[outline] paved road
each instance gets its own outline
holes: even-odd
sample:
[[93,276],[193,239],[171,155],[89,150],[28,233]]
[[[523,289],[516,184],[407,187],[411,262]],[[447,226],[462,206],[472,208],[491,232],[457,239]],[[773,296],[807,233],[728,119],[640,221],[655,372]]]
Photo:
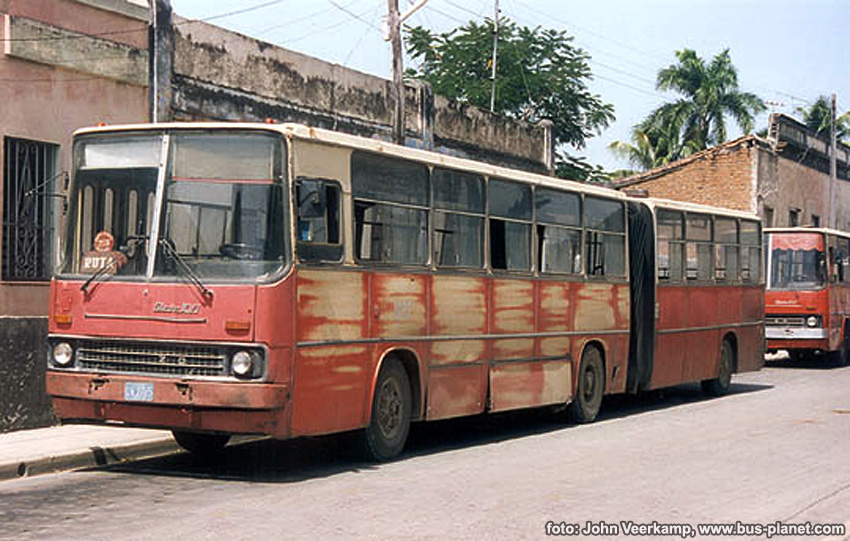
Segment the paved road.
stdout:
[[374,466],[346,456],[344,438],[282,442],[257,442],[232,448],[216,461],[205,461],[183,454],[119,467],[9,481],[0,484],[0,538],[5,539],[289,539],[369,538],[374,539],[543,539],[546,521],[585,525],[586,521],[688,523],[722,522],[775,523],[825,522],[850,525],[850,368],[813,368],[784,364],[735,378],[734,393],[721,399],[704,399],[696,385],[669,390],[664,396],[625,397],[607,401],[600,422],[574,427],[550,412],[536,412],[416,426],[407,453],[396,463]]

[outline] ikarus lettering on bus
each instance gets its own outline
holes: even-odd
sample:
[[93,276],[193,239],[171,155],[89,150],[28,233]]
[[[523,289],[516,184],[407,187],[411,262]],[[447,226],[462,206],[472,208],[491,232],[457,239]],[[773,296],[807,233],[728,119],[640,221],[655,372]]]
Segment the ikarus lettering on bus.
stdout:
[[197,303],[181,303],[170,304],[162,302],[156,302],[152,308],[153,313],[162,313],[180,315],[195,315],[199,313],[201,308],[201,305]]

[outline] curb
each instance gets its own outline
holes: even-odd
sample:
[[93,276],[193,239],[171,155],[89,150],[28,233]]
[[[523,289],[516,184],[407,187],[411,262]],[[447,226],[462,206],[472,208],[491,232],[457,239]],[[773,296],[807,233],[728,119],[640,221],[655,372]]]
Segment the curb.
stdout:
[[171,437],[148,440],[126,444],[119,444],[106,447],[93,446],[84,451],[76,451],[54,456],[44,456],[29,460],[4,464],[0,464],[0,481],[30,477],[46,474],[99,466],[104,466],[177,453],[181,449]]

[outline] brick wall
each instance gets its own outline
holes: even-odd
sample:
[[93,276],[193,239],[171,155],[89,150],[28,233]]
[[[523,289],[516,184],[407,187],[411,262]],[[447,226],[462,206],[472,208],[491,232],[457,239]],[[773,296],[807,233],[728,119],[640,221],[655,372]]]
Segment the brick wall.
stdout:
[[750,141],[745,139],[706,151],[668,167],[657,170],[631,180],[626,183],[629,187],[647,189],[650,196],[722,207],[743,211],[757,212],[756,187],[754,167],[754,153],[759,152]]

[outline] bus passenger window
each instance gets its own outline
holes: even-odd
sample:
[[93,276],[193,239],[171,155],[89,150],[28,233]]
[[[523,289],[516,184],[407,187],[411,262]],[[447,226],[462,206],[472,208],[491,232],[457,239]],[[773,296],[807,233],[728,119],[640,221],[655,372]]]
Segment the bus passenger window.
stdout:
[[545,273],[559,273],[580,274],[582,270],[581,261],[581,218],[580,214],[581,200],[578,194],[563,192],[539,187],[535,193],[535,201],[538,241],[538,268]]
[[432,245],[434,253],[434,261],[438,267],[479,268],[483,267],[484,225],[484,181],[480,176],[439,168],[432,170],[433,203],[436,210],[433,215],[434,223]]
[[742,220],[740,233],[741,247],[741,277],[745,282],[754,283],[758,283],[761,278],[761,228],[759,223],[754,221]]
[[739,251],[738,242],[738,227],[736,219],[716,217],[714,225],[715,251],[715,279],[723,281],[737,281],[739,276],[738,261],[738,255]]
[[322,261],[339,262],[342,257],[342,245],[340,235],[340,187],[336,182],[323,180],[305,179],[297,179],[296,186],[297,225],[297,254],[300,259],[306,261]]
[[353,152],[351,160],[352,190],[354,199],[355,243],[355,256],[358,261],[365,262],[425,265],[428,261],[428,241],[429,183],[428,168],[423,164],[361,152]]
[[590,276],[625,276],[626,272],[625,243],[625,217],[624,206],[621,202],[591,197],[586,197],[584,201],[584,216],[586,264],[586,273]]
[[659,281],[679,282],[683,279],[684,233],[684,218],[681,212],[659,209],[657,215],[657,246],[656,253]]
[[688,280],[697,281],[712,281],[712,223],[710,215],[688,214],[686,220],[686,276]]
[[492,268],[496,270],[527,271],[531,269],[531,187],[497,179],[491,179],[489,183],[490,262]]

